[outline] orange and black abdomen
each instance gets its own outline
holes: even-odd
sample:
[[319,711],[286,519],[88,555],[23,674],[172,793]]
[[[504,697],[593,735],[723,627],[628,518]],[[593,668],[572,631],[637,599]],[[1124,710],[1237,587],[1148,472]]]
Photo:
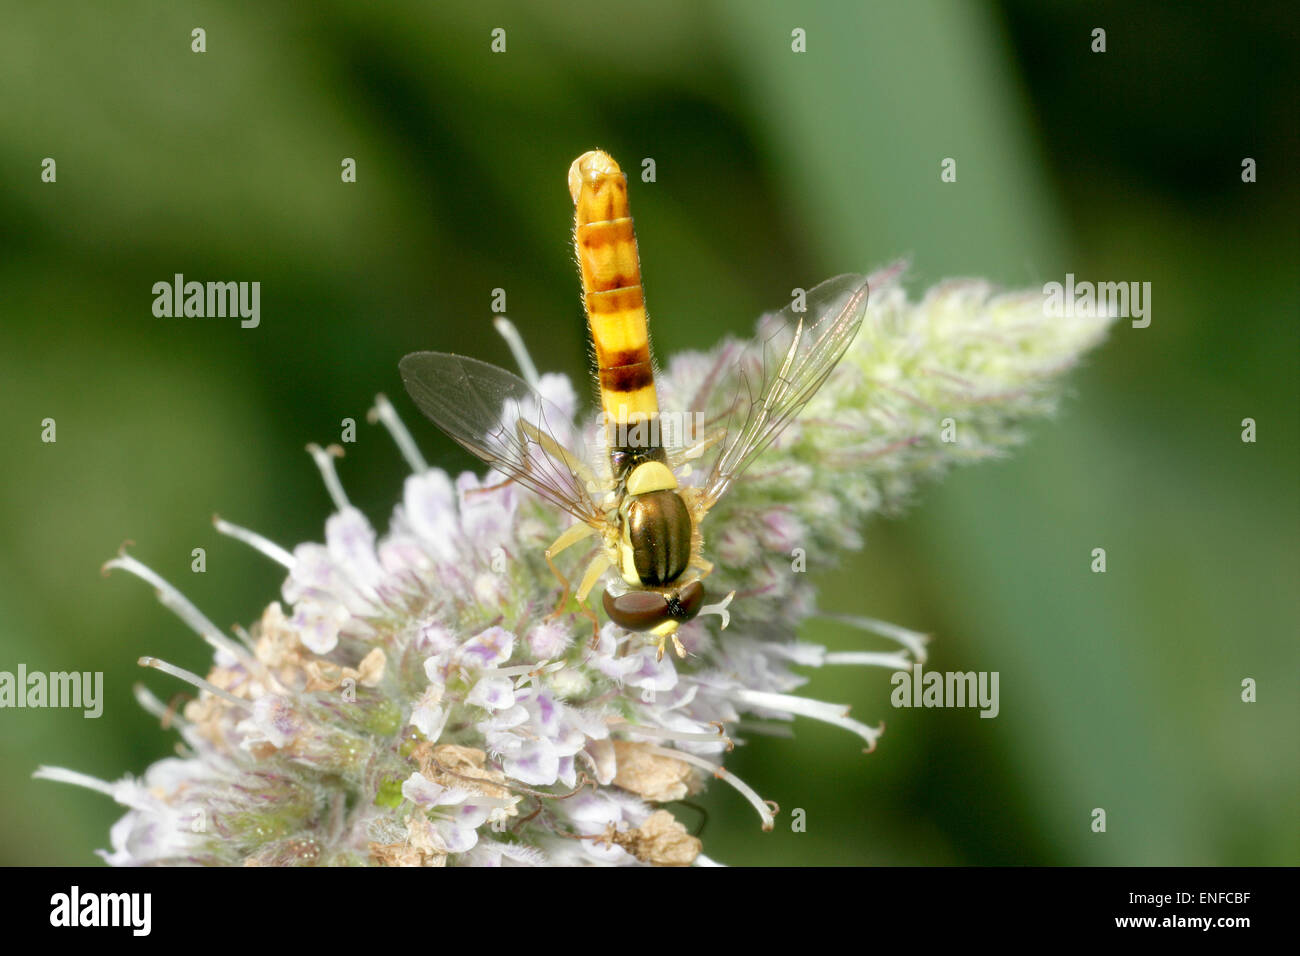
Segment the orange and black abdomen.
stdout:
[[569,172],[569,188],[575,204],[575,247],[580,266],[585,306],[596,357],[602,407],[609,425],[616,426],[655,419],[658,409],[637,245],[627,197],[627,179],[611,156],[599,150],[586,153],[573,162]]

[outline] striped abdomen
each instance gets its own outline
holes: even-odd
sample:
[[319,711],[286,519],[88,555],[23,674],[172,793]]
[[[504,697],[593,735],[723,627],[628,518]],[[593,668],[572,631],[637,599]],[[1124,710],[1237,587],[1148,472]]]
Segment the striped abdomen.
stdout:
[[[614,159],[600,150],[585,153],[572,163],[569,173],[569,188],[575,204],[575,241],[590,332],[595,351],[602,404],[608,425],[626,435],[629,425],[655,419],[658,409],[637,245],[627,197],[627,179]],[[641,449],[650,455],[658,449]]]

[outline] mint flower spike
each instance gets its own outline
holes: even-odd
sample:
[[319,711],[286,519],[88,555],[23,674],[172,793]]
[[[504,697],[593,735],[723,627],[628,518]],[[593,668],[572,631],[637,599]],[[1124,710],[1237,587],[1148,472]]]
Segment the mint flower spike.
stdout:
[[[141,663],[187,682],[197,692],[178,715],[144,687],[135,689],[141,706],[180,734],[179,757],[157,761],[142,778],[105,782],[67,769],[41,767],[35,776],[101,791],[127,808],[102,855],[113,865],[717,865],[666,807],[718,778],[754,807],[763,830],[774,827],[778,808],[722,766],[738,731],[787,734],[796,717],[821,720],[856,734],[871,752],[885,729],[850,718],[848,708],[799,696],[807,669],[830,665],[908,669],[925,660],[926,635],[868,617],[819,612],[810,573],[861,545],[860,526],[873,513],[898,511],[920,482],[952,466],[1003,453],[1020,440],[1026,420],[1053,411],[1059,376],[1105,336],[1111,317],[1050,318],[1038,293],[1003,294],[976,280],[945,282],[911,303],[899,284],[901,264],[871,276],[871,302],[857,339],[803,412],[709,514],[702,528],[714,595],[736,594],[718,617],[692,620],[677,632],[689,656],[656,660],[654,645],[607,622],[593,638],[591,619],[571,607],[552,615],[559,589],[541,554],[569,520],[534,494],[494,473],[452,475],[428,466],[409,431],[382,394],[367,418],[385,427],[411,470],[387,531],[381,537],[348,499],[337,469],[340,448],[308,446],[333,504],[322,541],[288,549],[217,517],[216,530],[257,550],[288,572],[279,597],[249,630],[225,636],[178,590],[125,551],[106,564],[153,585],[160,601],[214,649],[214,665],[205,678],[148,656]],[[677,354],[658,379],[662,407],[690,411],[696,395],[736,393],[740,342],[726,341],[707,353]],[[575,389],[563,375],[537,373],[513,325],[497,323],[536,389],[577,426]],[[796,639],[799,624],[812,617],[829,618],[886,645],[834,652]],[[702,474],[682,468],[682,483],[699,482]]]

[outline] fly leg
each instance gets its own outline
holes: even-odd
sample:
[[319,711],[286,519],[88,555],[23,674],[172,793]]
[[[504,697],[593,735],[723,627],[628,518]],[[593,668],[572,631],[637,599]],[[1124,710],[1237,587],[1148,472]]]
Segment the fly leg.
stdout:
[[591,561],[585,573],[575,596],[579,603],[583,603],[600,578],[612,565],[613,561],[607,550],[602,549]]
[[565,530],[544,552],[546,561],[551,570],[561,583],[563,587],[563,593],[559,602],[550,617],[558,616],[567,602],[572,589],[568,580],[555,564],[553,558],[561,552],[595,534],[597,529],[585,523],[577,523]]
[[593,626],[592,649],[595,649],[599,640],[599,620],[594,611],[586,605],[586,600],[591,591],[603,575],[613,564],[613,560],[604,548],[592,560],[588,566],[575,596],[583,610],[584,615],[589,617]]
[[662,661],[668,640],[671,639],[676,653],[679,659],[685,659],[687,655],[685,648],[676,633],[676,627],[672,632],[659,634],[659,639],[657,643],[656,662]]

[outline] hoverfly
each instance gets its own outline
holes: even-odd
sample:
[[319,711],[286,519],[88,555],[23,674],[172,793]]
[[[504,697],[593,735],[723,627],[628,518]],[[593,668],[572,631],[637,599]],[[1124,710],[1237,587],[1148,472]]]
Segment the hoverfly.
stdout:
[[[590,445],[573,433],[568,418],[519,376],[472,358],[437,352],[410,353],[399,363],[405,386],[419,408],[448,435],[493,468],[578,519],[544,552],[548,564],[565,589],[557,610],[567,603],[571,585],[553,562],[557,554],[594,536],[600,543],[575,592],[580,606],[603,579],[603,609],[617,625],[658,638],[658,657],[670,637],[679,656],[686,656],[676,629],[702,613],[722,613],[727,601],[707,607],[703,582],[713,567],[702,555],[701,524],[712,507],[809,401],[847,350],[862,322],[869,290],[865,277],[847,274],[825,281],[775,318],[774,329],[756,349],[724,351],[724,360],[736,364],[742,388],[691,441],[673,441],[662,431],[637,246],[628,204],[626,178],[613,158],[598,149],[584,154],[572,163],[567,179],[575,207],[574,237],[603,413],[602,435]],[[693,464],[709,452],[713,463],[701,483]]]

